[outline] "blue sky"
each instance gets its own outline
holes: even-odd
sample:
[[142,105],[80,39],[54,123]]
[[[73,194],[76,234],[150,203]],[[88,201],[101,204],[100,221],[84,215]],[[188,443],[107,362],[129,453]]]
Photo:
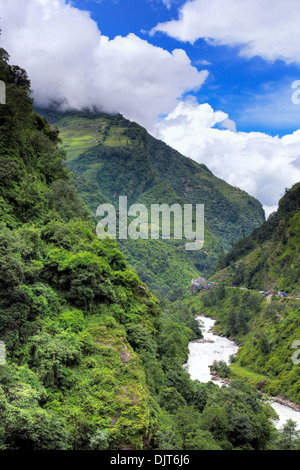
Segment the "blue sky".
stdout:
[[[110,113],[120,113],[143,126],[153,135],[189,157],[208,166],[215,175],[255,196],[263,205],[267,216],[275,210],[285,190],[300,180],[300,0],[165,0],[9,0],[0,0],[1,45],[10,53],[11,62],[25,68],[30,78],[36,104],[44,106],[56,105],[63,109],[95,108]],[[296,92],[297,100],[291,101]],[[293,89],[293,82],[299,88]]]
[[159,23],[178,18],[180,8],[187,2],[183,0],[172,0],[168,8],[161,0],[76,0],[72,3],[82,10],[87,10],[91,12],[91,16],[97,23],[102,34],[107,36],[111,39],[118,35],[124,36],[133,33],[154,45],[170,51],[180,48],[185,50],[193,65],[200,70],[204,68],[209,71],[209,76],[198,92],[188,93],[195,95],[199,103],[209,102],[213,108],[227,112],[230,118],[235,121],[237,130],[248,132],[253,131],[258,131],[281,136],[290,133],[300,128],[300,106],[296,107],[291,100],[292,93],[291,84],[300,77],[299,64],[288,64],[282,60],[268,61],[259,56],[248,58],[239,55],[240,48],[236,46],[212,46],[200,37],[194,44],[178,40],[161,33],[150,35],[149,31]]

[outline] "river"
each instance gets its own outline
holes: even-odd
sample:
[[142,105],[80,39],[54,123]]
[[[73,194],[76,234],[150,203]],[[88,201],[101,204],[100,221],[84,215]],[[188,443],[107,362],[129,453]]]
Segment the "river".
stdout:
[[[214,361],[223,361],[229,364],[229,359],[231,355],[235,355],[238,351],[238,346],[232,341],[227,338],[215,335],[211,332],[215,322],[214,319],[201,316],[197,317],[200,323],[204,341],[194,341],[189,344],[189,356],[188,361],[185,367],[189,373],[192,380],[198,380],[205,383],[212,379],[209,367]],[[275,424],[279,430],[288,419],[291,419],[297,423],[297,429],[300,429],[300,413],[285,405],[284,405],[270,401],[270,405],[274,408],[280,419]],[[223,385],[220,381],[213,381],[220,386]]]

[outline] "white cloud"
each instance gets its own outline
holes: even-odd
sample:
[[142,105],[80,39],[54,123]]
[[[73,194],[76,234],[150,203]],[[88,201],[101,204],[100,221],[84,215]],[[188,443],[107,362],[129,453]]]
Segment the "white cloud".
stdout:
[[205,59],[197,59],[199,60],[195,60],[194,63],[198,65],[202,65],[209,66],[213,64],[209,61]]
[[287,0],[283,1],[265,0],[192,0],[185,3],[179,12],[179,19],[158,24],[151,32],[163,32],[179,40],[194,43],[197,39],[202,38],[215,45],[241,46],[241,55],[248,57],[258,55],[267,60],[273,61],[277,59],[284,59],[287,63],[294,62],[300,63],[300,51],[299,47],[300,39],[300,15],[299,0]]
[[228,118],[221,122],[221,127],[225,129],[228,129],[234,132],[236,132],[236,123],[232,120]]
[[[155,136],[163,140],[178,151],[200,163],[205,163],[213,173],[227,182],[244,190],[261,201],[268,216],[276,208],[279,198],[284,194],[284,190],[300,180],[300,168],[298,164],[300,152],[300,130],[281,138],[257,132],[244,133],[235,131],[234,122],[228,118],[227,114],[220,111],[214,111],[209,104],[199,104],[193,99],[189,99],[185,102],[181,101],[170,114],[160,121],[153,132]],[[227,127],[227,129],[222,130],[214,126]]]
[[[183,50],[177,49],[171,53],[161,48],[152,45],[133,34],[124,37],[118,36],[113,39],[103,36],[89,14],[73,7],[64,0],[0,0],[0,12],[2,32],[2,46],[11,54],[11,62],[23,67],[28,71],[36,98],[40,104],[46,105],[53,100],[66,99],[69,106],[79,108],[95,105],[108,112],[119,112],[143,125],[151,132],[184,154],[209,167],[217,176],[249,192],[263,203],[268,213],[275,207],[285,188],[300,180],[300,130],[291,135],[279,138],[260,133],[248,133],[236,132],[235,124],[225,112],[213,110],[209,104],[198,104],[196,100],[182,101],[182,94],[200,87],[208,75],[207,71],[198,71]],[[238,22],[233,24],[233,17],[223,19],[232,32],[232,37],[236,37],[235,28],[240,28]],[[206,7],[206,0],[190,2],[190,8],[200,3]],[[224,39],[222,19],[219,23],[219,37]],[[224,12],[221,6],[216,14],[220,19]],[[215,24],[211,18],[208,22],[212,30]],[[234,4],[233,0],[228,0],[228,8]],[[213,7],[217,7],[217,0],[212,0]],[[277,33],[271,37],[277,43]],[[155,125],[160,115],[166,115]],[[203,11],[203,25],[207,18]],[[260,0],[266,7],[266,0]],[[251,16],[243,15],[251,21]],[[259,43],[253,42],[251,48]],[[258,8],[258,20],[261,12]]]
[[172,0],[162,0],[163,4],[168,8],[170,8],[172,3]]
[[46,105],[52,100],[65,100],[68,105],[76,108],[96,106],[108,112],[119,112],[145,126],[150,125],[162,113],[167,113],[175,106],[177,98],[187,91],[199,88],[205,80],[208,74],[205,70],[200,72],[192,66],[189,58],[183,50],[177,49],[171,53],[163,49],[152,45],[133,34],[124,37],[118,36],[111,40],[101,34],[95,21],[91,19],[89,13],[73,7],[64,0],[12,0],[0,0],[0,15],[2,19],[2,44],[11,56],[11,62],[27,69],[36,101],[40,104]]

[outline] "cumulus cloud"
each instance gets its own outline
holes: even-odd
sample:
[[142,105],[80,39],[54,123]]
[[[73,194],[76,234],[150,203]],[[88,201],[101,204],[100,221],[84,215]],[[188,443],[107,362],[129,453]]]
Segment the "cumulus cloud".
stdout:
[[52,102],[61,102],[66,107],[79,108],[96,106],[106,112],[119,112],[145,126],[150,125],[160,114],[169,112],[175,105],[177,98],[187,91],[199,89],[209,73],[205,70],[200,71],[193,66],[185,51],[177,48],[171,53],[161,48],[154,46],[133,34],[124,37],[118,36],[112,39],[101,34],[95,21],[92,20],[88,12],[79,10],[64,0],[22,0],[0,0],[0,13],[2,20],[2,37],[3,47],[10,53],[11,61],[26,69],[30,77],[36,102],[41,105],[47,105]]
[[[284,194],[284,190],[300,180],[299,156],[300,152],[300,130],[280,138],[257,132],[236,132],[234,123],[226,113],[213,110],[209,104],[198,104],[193,98],[178,103],[174,110],[158,123],[154,131],[155,135],[180,152],[200,163],[205,163],[213,173],[227,182],[244,190],[262,202],[267,216],[276,208],[279,198]],[[223,131],[220,127],[224,127]]]
[[[96,106],[105,112],[121,112],[125,116],[143,125],[153,134],[184,154],[207,166],[219,177],[255,196],[264,204],[267,214],[274,209],[285,188],[300,180],[300,130],[284,137],[272,137],[262,133],[244,133],[236,131],[235,122],[224,112],[215,110],[208,104],[198,104],[196,100],[190,99],[183,101],[182,95],[201,87],[208,74],[206,70],[200,71],[193,67],[186,53],[179,48],[171,52],[152,45],[133,34],[124,37],[118,36],[112,39],[102,35],[96,23],[89,14],[74,7],[65,0],[0,0],[0,11],[2,34],[2,46],[11,54],[11,62],[25,68],[31,80],[36,102],[42,106],[58,101],[66,107],[80,108]],[[224,0],[193,0],[185,5],[179,21],[165,24],[166,32],[191,41],[203,34],[217,42],[230,43],[250,41],[243,51],[259,51],[263,53],[268,42],[272,42],[269,57],[273,57],[280,52],[279,36],[284,47],[286,37],[294,31],[287,21],[287,30],[276,29],[276,19],[282,9],[281,2],[272,6],[271,12],[266,8],[272,4],[266,0],[258,0],[271,15],[270,23],[263,24],[264,14],[257,0],[251,0],[252,9],[248,0],[241,1],[227,0],[225,11]],[[285,48],[286,57],[293,58],[292,44]],[[195,26],[186,14],[188,6],[194,15]],[[284,8],[288,10],[296,3],[291,0],[284,3]],[[288,16],[284,10],[281,15],[282,21]],[[268,25],[274,23],[271,35]],[[295,41],[299,34],[298,28],[294,35]],[[202,6],[199,26],[199,10]],[[257,23],[253,22],[256,14]],[[240,4],[244,5],[242,13]]]
[[284,59],[287,63],[294,62],[300,63],[300,51],[299,47],[300,39],[300,9],[298,0],[275,1],[271,0],[192,0],[185,3],[180,10],[179,19],[157,24],[151,33],[162,32],[176,39],[193,43],[198,39],[202,38],[214,45],[240,46],[242,55],[249,57],[258,55],[267,60],[273,61],[277,59]]

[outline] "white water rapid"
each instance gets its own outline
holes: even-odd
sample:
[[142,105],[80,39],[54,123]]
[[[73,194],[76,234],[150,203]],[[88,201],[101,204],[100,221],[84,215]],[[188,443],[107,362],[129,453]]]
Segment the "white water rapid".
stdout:
[[[203,336],[203,341],[199,342],[197,341],[189,343],[189,356],[187,364],[184,366],[190,375],[192,380],[198,380],[205,383],[212,379],[209,367],[214,361],[225,361],[228,365],[230,356],[237,353],[238,347],[235,343],[227,338],[216,335],[214,335],[211,331],[216,320],[207,317],[199,316],[197,318],[200,323]],[[285,405],[270,401],[271,406],[275,409],[280,419],[275,424],[277,428],[281,428],[289,418],[297,423],[297,428],[300,429],[300,413]],[[213,381],[221,386],[223,384],[218,381]]]

